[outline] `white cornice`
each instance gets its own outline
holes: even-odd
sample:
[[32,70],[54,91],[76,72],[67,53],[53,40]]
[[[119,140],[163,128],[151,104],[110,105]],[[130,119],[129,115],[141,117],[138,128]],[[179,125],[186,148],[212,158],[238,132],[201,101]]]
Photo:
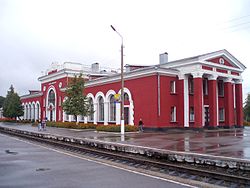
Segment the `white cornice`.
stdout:
[[[210,53],[198,56],[196,56],[179,60],[174,61],[159,65],[162,67],[167,68],[177,68],[187,66],[191,66],[189,65],[200,63],[214,67],[218,67],[223,69],[236,71],[241,73],[242,72],[244,71],[246,67],[239,61],[233,56],[228,52],[225,50],[221,50],[219,51]],[[215,58],[221,56],[222,56],[229,60],[231,63],[237,67],[232,67],[224,65],[222,65],[207,61],[207,60]]]
[[68,77],[74,77],[76,75],[80,75],[78,74],[82,73],[84,78],[88,78],[89,75],[100,76],[108,76],[109,74],[98,73],[94,73],[86,72],[80,70],[64,69],[62,70],[61,70],[57,72],[47,75],[43,76],[38,78],[39,81],[41,81],[41,83],[45,83],[57,80],[61,78]]
[[[127,80],[139,78],[157,74],[158,73],[161,75],[173,76],[174,77],[178,76],[179,72],[178,70],[170,69],[166,69],[155,66],[156,67],[150,67],[141,69],[134,71],[129,72],[124,74],[124,79]],[[92,87],[96,85],[101,85],[116,82],[121,80],[120,74],[119,74],[113,76],[102,78],[97,79],[86,82],[85,86],[88,87]]]
[[41,92],[37,92],[39,93],[30,94],[21,96],[20,99],[25,99],[37,97],[43,96],[43,93]]

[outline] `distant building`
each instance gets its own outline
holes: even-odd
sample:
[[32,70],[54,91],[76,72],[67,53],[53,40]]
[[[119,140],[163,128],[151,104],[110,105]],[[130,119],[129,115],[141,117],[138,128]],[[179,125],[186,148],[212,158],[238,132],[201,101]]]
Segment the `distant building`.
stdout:
[[[241,75],[246,67],[226,50],[218,51],[183,59],[175,61],[168,62],[168,53],[160,54],[160,63],[152,66],[130,65],[126,65],[126,71],[124,75],[125,83],[125,104],[124,108],[125,114],[125,124],[133,125],[138,123],[139,119],[142,117],[145,127],[153,129],[175,127],[182,128],[186,127],[191,128],[201,128],[205,126],[215,127],[220,126],[230,127],[243,125],[242,96],[242,79]],[[121,84],[120,81],[120,74],[113,70],[101,69],[98,63],[94,63],[91,67],[87,67],[81,64],[67,62],[62,65],[53,64],[46,74],[38,78],[41,83],[41,91],[32,91],[27,95],[22,96],[21,100],[24,107],[24,119],[30,119],[35,120],[46,117],[52,121],[76,121],[71,114],[67,115],[63,112],[62,103],[65,98],[65,89],[70,79],[76,74],[83,73],[86,82],[85,94],[89,97],[94,114],[88,117],[78,117],[77,121],[92,122],[95,124],[120,124],[120,103],[115,101],[115,94],[120,93]]]

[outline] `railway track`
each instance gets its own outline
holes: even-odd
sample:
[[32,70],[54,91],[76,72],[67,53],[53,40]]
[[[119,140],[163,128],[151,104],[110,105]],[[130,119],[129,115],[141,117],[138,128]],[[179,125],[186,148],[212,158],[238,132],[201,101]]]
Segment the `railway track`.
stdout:
[[33,141],[34,142],[65,151],[69,152],[99,161],[104,161],[116,165],[135,170],[141,172],[158,176],[163,178],[183,180],[181,182],[201,187],[250,187],[250,172],[237,169],[227,169],[213,166],[193,165],[185,163],[175,162],[170,162],[160,158],[151,158],[139,155],[129,154],[121,152],[114,152],[107,150],[102,149],[83,145],[80,143],[73,143],[68,139],[63,139],[59,138],[55,139],[50,139],[36,136],[28,134],[24,134],[3,129],[0,129],[0,133],[6,134],[17,137]]

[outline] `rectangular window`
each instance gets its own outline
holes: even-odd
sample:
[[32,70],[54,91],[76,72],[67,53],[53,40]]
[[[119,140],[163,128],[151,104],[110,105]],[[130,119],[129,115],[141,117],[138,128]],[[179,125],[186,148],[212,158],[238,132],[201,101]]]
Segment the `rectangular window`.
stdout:
[[221,122],[225,121],[225,113],[224,110],[225,112],[224,108],[219,108],[219,121]]
[[174,106],[172,107],[171,108],[171,122],[176,122],[176,107]]
[[189,78],[189,94],[193,94],[194,92],[194,85],[193,78]]
[[190,122],[194,122],[194,107],[190,107],[190,115],[189,120]]
[[170,81],[170,93],[174,94],[175,92],[176,94],[176,82],[174,81]]
[[218,96],[223,97],[224,95],[224,82],[221,80],[219,80],[218,83]]
[[203,93],[204,95],[208,95],[208,81],[209,80],[205,79],[203,81]]

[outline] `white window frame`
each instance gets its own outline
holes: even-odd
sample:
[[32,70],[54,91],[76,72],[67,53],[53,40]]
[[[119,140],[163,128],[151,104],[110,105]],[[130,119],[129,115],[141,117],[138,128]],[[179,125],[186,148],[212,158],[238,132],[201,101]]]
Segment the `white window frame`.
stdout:
[[[224,82],[221,80],[219,80],[218,83],[218,96],[220,97],[224,97],[225,92],[224,89]],[[221,83],[221,88],[220,86]],[[221,90],[221,95],[220,93]]]
[[218,113],[219,118],[219,122],[224,122],[225,120],[225,109],[223,108],[219,108],[219,115]]
[[[116,107],[115,98],[113,103],[112,101],[111,103],[111,97],[113,96],[114,98],[114,95],[112,95],[110,96],[109,105],[109,122],[116,122]],[[113,119],[111,119],[111,114],[113,117]],[[114,108],[112,111],[112,106]]]
[[171,109],[171,113],[170,111],[171,115],[170,113],[171,117],[171,122],[176,122],[176,106],[172,106]]
[[[189,110],[189,120],[190,122],[194,122],[195,120],[195,118],[194,107],[190,107]],[[193,111],[190,110],[193,109]],[[190,113],[193,112],[192,114]]]
[[176,81],[172,80],[171,82],[170,80],[170,92],[171,94],[175,94],[176,92]]
[[205,79],[203,81],[203,93],[204,95],[208,95],[208,81],[209,80]]
[[[104,99],[101,95],[98,99],[98,122],[104,122],[104,112],[105,114],[104,109]],[[99,103],[99,102],[102,97],[103,103],[102,104]],[[103,111],[103,112],[100,111],[101,107]],[[101,106],[99,105],[103,105]]]
[[[94,122],[94,112],[92,115],[91,113],[88,117],[88,122]],[[92,102],[91,103],[89,102],[90,105],[91,110],[94,111],[94,100],[91,98],[89,98],[89,100],[90,101],[91,99]]]

